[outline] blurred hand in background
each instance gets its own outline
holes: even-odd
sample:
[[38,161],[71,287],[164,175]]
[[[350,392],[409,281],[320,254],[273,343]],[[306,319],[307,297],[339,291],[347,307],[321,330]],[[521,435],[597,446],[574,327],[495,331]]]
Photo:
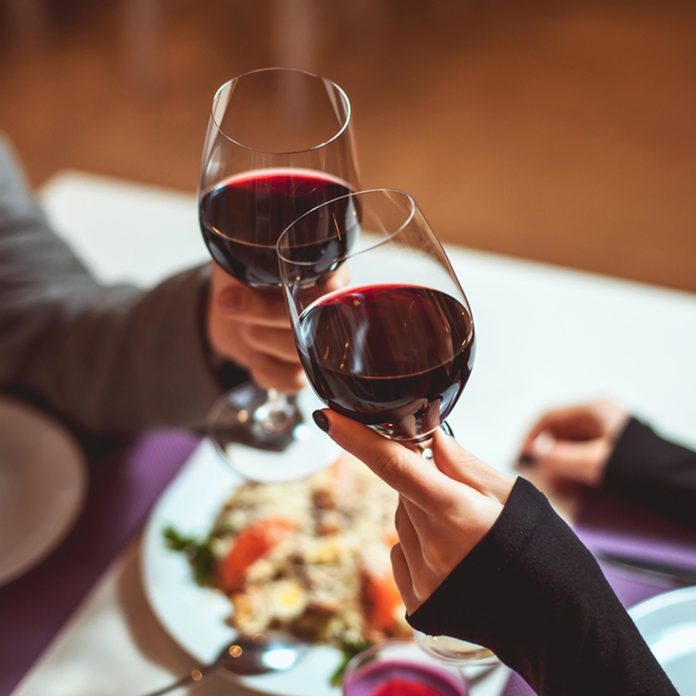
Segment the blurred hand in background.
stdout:
[[630,414],[625,408],[610,400],[598,400],[587,404],[573,405],[547,411],[541,416],[528,433],[522,446],[521,461],[534,465],[542,474],[556,480],[570,481],[597,487],[603,482],[605,468],[618,437],[628,421]]

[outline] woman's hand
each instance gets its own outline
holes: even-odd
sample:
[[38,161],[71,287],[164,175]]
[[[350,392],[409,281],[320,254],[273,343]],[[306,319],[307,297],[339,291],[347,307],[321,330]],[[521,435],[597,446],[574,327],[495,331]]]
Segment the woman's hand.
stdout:
[[454,568],[480,541],[498,517],[513,485],[513,479],[486,465],[464,450],[451,438],[439,431],[435,435],[433,445],[434,461],[427,461],[419,454],[379,435],[362,425],[326,409],[315,413],[315,420],[342,447],[367,464],[371,470],[400,494],[395,520],[399,543],[393,547],[391,557],[395,580],[409,613],[413,613],[445,579]]
[[532,428],[526,437],[522,447],[522,458],[546,475],[555,480],[565,480],[598,487],[603,481],[605,467],[619,435],[629,419],[628,411],[612,401],[602,400],[590,403],[551,410],[544,414]]
[[298,392],[305,384],[304,372],[299,360],[285,303],[281,292],[256,290],[243,285],[226,274],[220,267],[212,263],[207,318],[207,336],[212,349],[219,356],[232,361],[249,371],[255,382],[265,388],[272,388],[285,393]]

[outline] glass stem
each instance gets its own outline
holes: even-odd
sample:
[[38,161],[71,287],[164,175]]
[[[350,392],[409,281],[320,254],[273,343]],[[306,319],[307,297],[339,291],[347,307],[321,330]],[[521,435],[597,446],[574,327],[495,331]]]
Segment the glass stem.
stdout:
[[275,389],[267,389],[267,400],[257,413],[257,424],[267,433],[276,433],[285,431],[292,423],[296,415],[296,410],[286,395]]

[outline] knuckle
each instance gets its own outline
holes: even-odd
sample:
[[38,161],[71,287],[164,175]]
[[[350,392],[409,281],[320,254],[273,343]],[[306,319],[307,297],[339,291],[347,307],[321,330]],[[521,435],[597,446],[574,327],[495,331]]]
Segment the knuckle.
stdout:
[[244,340],[251,345],[256,345],[263,342],[264,338],[262,330],[262,327],[253,323],[246,323],[240,327],[240,332]]
[[403,476],[404,460],[403,454],[397,451],[391,451],[377,462],[378,475],[382,478],[390,483],[395,489],[399,490],[399,485]]
[[397,534],[400,540],[403,536],[404,527],[406,523],[404,516],[403,508],[399,506],[396,511],[394,518],[394,523]]
[[222,288],[218,295],[218,302],[227,312],[231,312],[235,314],[241,314],[245,313],[249,310],[251,303],[251,298],[244,288],[239,286],[228,286]]
[[393,569],[395,573],[395,580],[397,574],[400,575],[400,563],[403,558],[403,551],[400,542],[392,547],[390,551],[390,559]]
[[436,544],[427,544],[423,550],[423,558],[425,565],[434,576],[438,577],[443,577],[450,569],[448,554],[443,548]]
[[432,593],[432,589],[430,583],[421,578],[417,578],[413,580],[412,589],[412,593],[415,606],[419,606],[425,602],[429,598]]

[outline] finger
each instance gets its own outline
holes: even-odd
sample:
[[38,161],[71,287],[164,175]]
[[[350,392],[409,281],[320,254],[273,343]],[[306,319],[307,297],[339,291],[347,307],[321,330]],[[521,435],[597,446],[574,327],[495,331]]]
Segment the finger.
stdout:
[[513,479],[482,462],[476,457],[461,447],[455,439],[438,430],[434,435],[433,444],[433,451],[434,459],[438,468],[449,477],[467,485],[484,495],[495,498],[504,505],[514,484]]
[[535,457],[536,465],[541,471],[555,477],[595,486],[601,483],[606,462],[610,453],[610,447],[604,438],[598,438],[593,440],[578,443],[558,441],[552,444],[544,454]]
[[395,525],[400,544],[407,562],[411,576],[413,577],[416,571],[422,564],[422,547],[421,540],[410,516],[406,506],[407,502],[401,495],[395,514]]
[[253,349],[292,364],[300,364],[296,345],[292,331],[286,328],[271,327],[255,324],[246,324],[242,329],[243,335],[247,342]]
[[[420,603],[429,597],[436,587],[440,585],[469,549],[470,544],[463,544],[462,533],[463,527],[459,527],[454,519],[448,520],[445,526],[431,513],[426,512],[410,501],[401,498],[399,518],[396,520],[399,525],[400,545],[410,573],[411,583],[416,601]],[[463,516],[467,517],[476,510],[476,506],[469,505],[467,501],[462,499]],[[460,529],[459,533],[451,533],[456,529]],[[460,489],[465,488],[457,484]]]
[[350,278],[347,266],[343,265],[338,268],[338,269],[327,276],[323,283],[323,290],[326,292],[332,292],[348,285]]
[[421,456],[398,443],[381,436],[365,426],[328,409],[324,409],[318,412],[327,420],[327,432],[337,444],[361,460],[380,478],[402,495],[425,509],[439,507],[444,497],[449,495],[444,485],[446,478],[434,467],[428,466]]
[[[448,519],[447,525],[450,529],[443,528],[442,520],[433,520],[434,516],[421,509],[410,501],[402,500],[404,526],[410,525],[409,533],[416,537],[407,544],[402,543],[403,551],[409,566],[416,596],[421,597],[424,593],[429,594],[449,573],[464,552],[459,542],[447,543],[443,540],[454,524],[453,519]],[[463,487],[459,484],[460,494],[459,503],[463,513],[470,510],[473,512],[476,508],[471,505],[462,491]]]
[[215,294],[214,301],[223,315],[240,322],[247,322],[286,329],[290,327],[290,321],[283,296],[278,292],[271,290],[252,289],[229,279]]
[[411,613],[417,609],[420,604],[416,598],[408,566],[400,543],[391,548],[390,558],[395,582],[403,600],[408,613]]
[[254,352],[251,356],[248,368],[255,382],[265,389],[275,389],[284,393],[294,393],[302,389],[306,383],[304,372],[301,367],[259,352]]
[[601,425],[597,418],[592,405],[578,405],[551,410],[544,414],[532,427],[525,437],[521,448],[523,453],[531,456],[534,442],[540,434],[547,432],[559,439],[581,440],[599,436],[601,432]]

